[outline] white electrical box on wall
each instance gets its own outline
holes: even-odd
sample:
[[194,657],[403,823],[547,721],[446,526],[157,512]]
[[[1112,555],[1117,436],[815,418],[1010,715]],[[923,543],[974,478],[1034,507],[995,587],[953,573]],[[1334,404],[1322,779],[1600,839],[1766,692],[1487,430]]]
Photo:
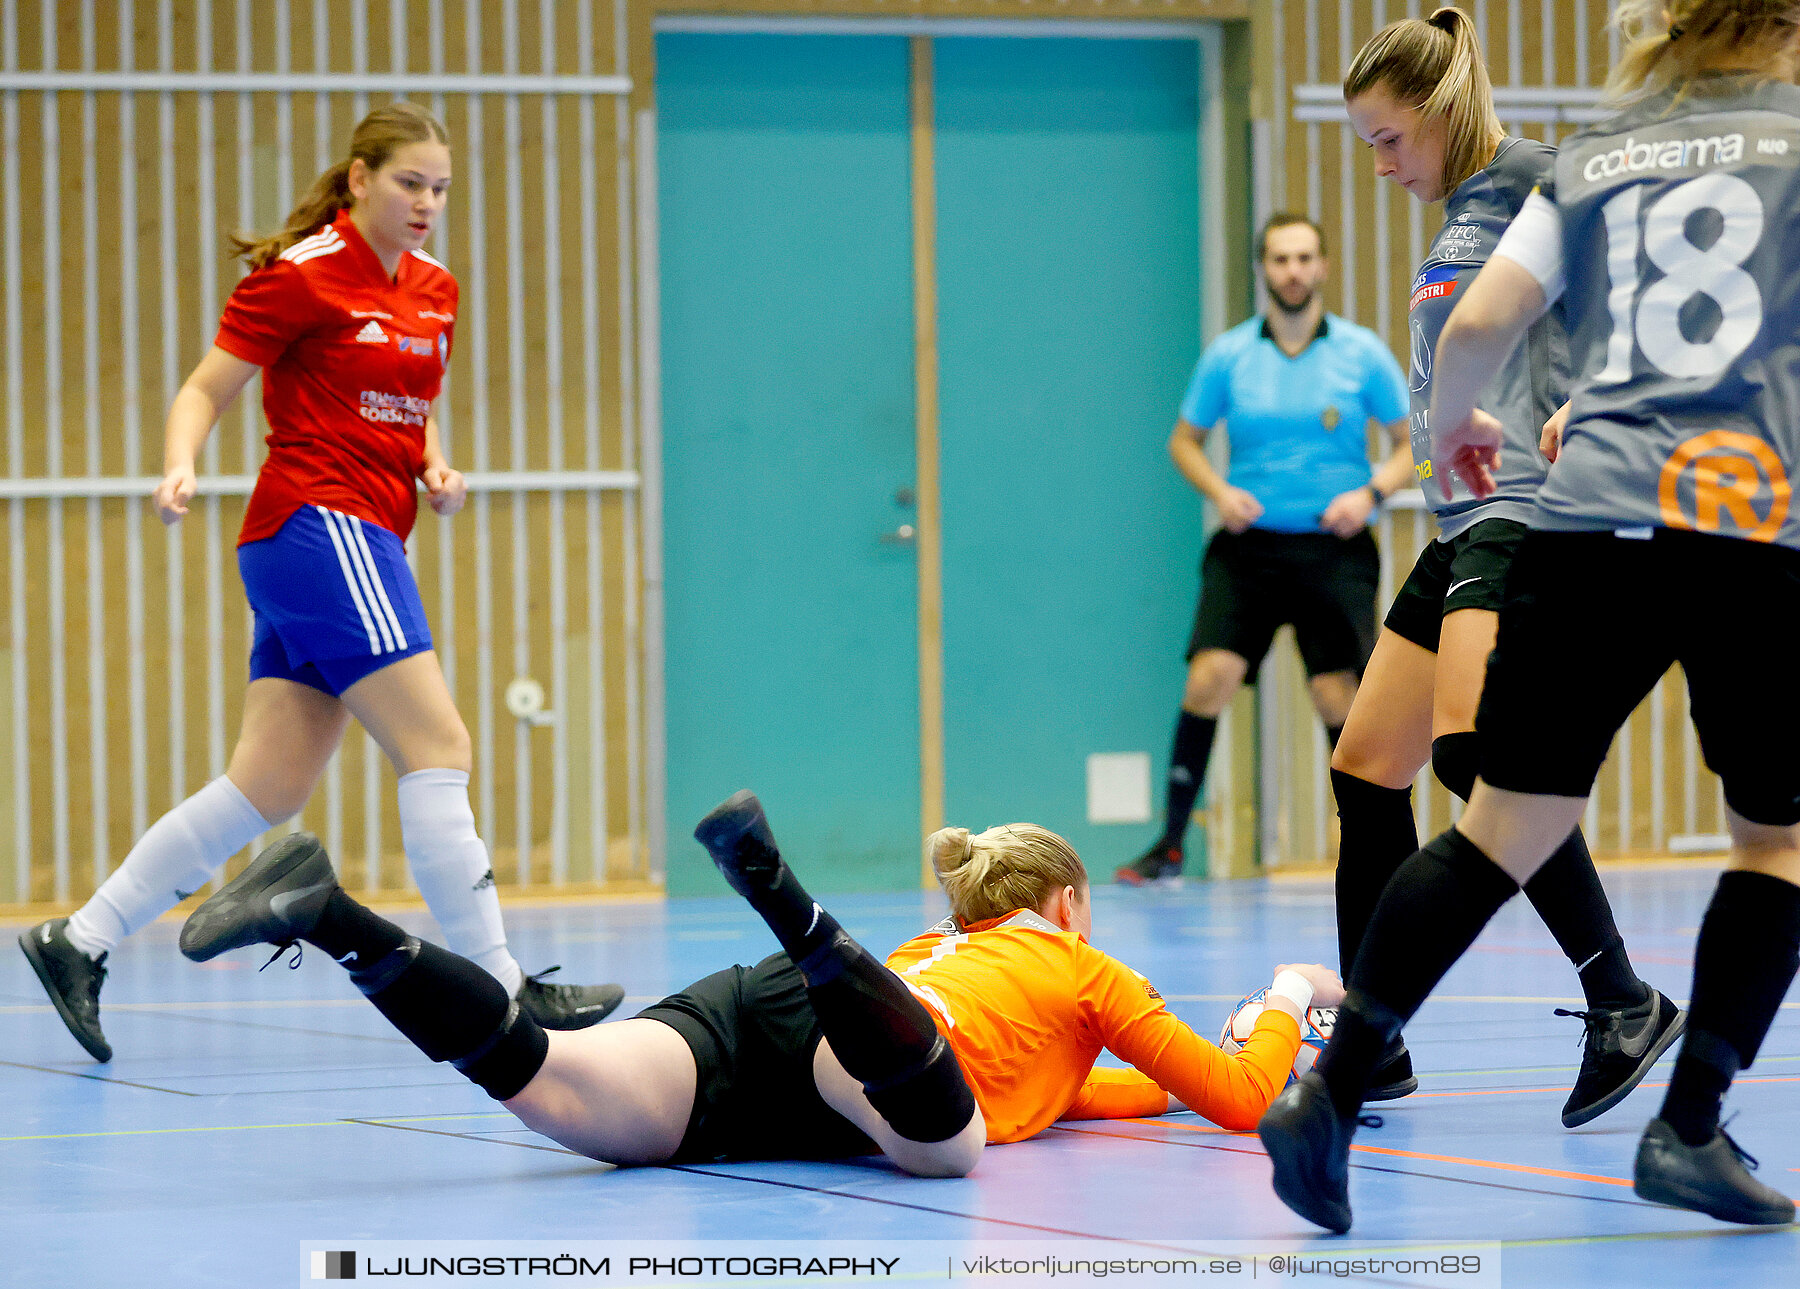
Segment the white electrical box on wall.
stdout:
[[1121,753],[1094,753],[1087,756],[1087,813],[1090,824],[1139,824],[1151,821],[1151,758],[1149,752],[1125,752]]

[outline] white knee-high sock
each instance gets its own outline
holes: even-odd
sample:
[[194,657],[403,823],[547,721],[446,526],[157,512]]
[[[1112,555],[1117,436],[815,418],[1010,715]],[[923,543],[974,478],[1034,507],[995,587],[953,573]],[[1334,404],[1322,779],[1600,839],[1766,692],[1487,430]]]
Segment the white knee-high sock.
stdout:
[[398,780],[398,800],[404,847],[414,881],[439,924],[450,950],[477,963],[497,978],[510,994],[516,994],[523,980],[522,970],[508,950],[489,854],[478,834],[468,794],[469,774],[460,770],[433,768],[411,772]]
[[70,919],[66,934],[77,947],[95,959],[205,885],[230,857],[278,821],[267,821],[228,777],[219,776],[157,820],[134,845],[122,863]]

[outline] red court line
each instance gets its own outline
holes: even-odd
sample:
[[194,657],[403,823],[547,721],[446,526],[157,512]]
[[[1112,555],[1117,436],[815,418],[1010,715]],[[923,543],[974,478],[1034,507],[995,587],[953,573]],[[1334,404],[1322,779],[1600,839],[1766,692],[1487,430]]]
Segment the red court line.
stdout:
[[1353,1143],[1350,1148],[1355,1151],[1425,1161],[1448,1163],[1556,1178],[1627,1187],[1633,1186],[1630,1180],[1541,1167],[1380,1147]]

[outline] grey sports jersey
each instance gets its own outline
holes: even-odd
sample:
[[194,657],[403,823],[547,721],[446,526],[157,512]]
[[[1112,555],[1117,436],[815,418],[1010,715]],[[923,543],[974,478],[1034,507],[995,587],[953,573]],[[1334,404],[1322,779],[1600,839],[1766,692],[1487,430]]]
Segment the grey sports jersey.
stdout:
[[1453,476],[1454,497],[1444,502],[1436,476],[1429,427],[1432,360],[1442,328],[1459,299],[1487,261],[1532,191],[1550,176],[1557,150],[1533,140],[1504,139],[1493,162],[1458,186],[1445,202],[1445,220],[1414,280],[1410,307],[1411,357],[1411,436],[1415,465],[1427,502],[1435,513],[1445,542],[1482,519],[1503,518],[1529,523],[1535,509],[1534,497],[1549,468],[1538,446],[1542,424],[1565,401],[1568,384],[1568,342],[1560,309],[1551,309],[1531,329],[1478,400],[1478,406],[1496,417],[1506,428],[1495,495],[1479,501],[1459,476]]
[[1800,241],[1800,88],[1737,75],[1710,77],[1671,108],[1672,95],[1659,96],[1567,141],[1556,164],[1553,193],[1563,220],[1564,299],[1577,375],[1571,420],[1561,457],[1540,493],[1537,527],[1562,530],[1685,528],[1800,547],[1800,518],[1791,505],[1791,483],[1800,455],[1800,276],[1791,257]]

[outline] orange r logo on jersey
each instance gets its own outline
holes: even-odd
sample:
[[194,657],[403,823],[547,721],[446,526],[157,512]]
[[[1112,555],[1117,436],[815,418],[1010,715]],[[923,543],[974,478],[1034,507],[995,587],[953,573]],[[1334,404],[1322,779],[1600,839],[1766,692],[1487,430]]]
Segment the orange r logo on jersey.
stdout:
[[1680,445],[1662,468],[1657,496],[1662,520],[1668,527],[1718,533],[1723,522],[1738,530],[1737,534],[1755,541],[1771,542],[1777,539],[1788,512],[1792,489],[1786,470],[1773,448],[1755,436],[1737,431],[1716,430],[1695,437]]

